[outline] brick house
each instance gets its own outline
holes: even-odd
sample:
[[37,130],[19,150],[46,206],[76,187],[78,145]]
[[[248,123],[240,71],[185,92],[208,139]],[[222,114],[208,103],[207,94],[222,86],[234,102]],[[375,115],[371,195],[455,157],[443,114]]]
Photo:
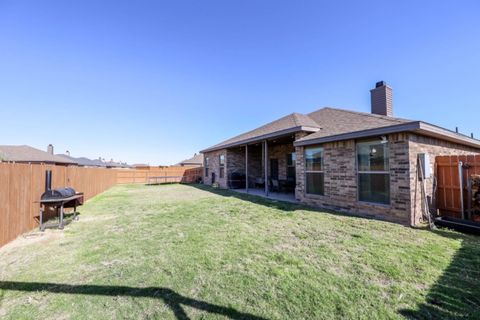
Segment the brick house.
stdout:
[[430,204],[434,211],[434,177],[435,157],[439,155],[463,155],[480,153],[480,141],[470,137],[424,122],[393,117],[392,89],[383,81],[377,83],[375,88],[371,90],[371,114],[326,107],[308,114],[294,113],[201,151],[204,155],[204,184],[217,184],[221,187],[270,196],[277,193],[288,194],[299,202],[315,206],[375,217],[408,225],[417,225],[422,219],[421,175],[426,177],[426,191]]

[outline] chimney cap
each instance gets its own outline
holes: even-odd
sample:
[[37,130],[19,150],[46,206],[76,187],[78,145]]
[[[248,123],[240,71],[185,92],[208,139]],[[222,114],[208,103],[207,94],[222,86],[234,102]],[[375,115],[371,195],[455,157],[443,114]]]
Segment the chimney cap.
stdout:
[[378,81],[377,83],[376,81],[376,85],[375,87],[377,88],[382,86],[386,86],[387,85],[386,81]]

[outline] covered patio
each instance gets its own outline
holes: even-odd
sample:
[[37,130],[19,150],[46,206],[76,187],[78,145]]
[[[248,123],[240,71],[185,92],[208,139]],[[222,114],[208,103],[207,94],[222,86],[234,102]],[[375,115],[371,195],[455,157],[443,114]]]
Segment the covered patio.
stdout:
[[242,192],[260,195],[281,200],[295,201],[296,171],[296,159],[295,148],[293,144],[295,137],[294,133],[271,138],[237,147],[227,149],[227,168],[228,188]]

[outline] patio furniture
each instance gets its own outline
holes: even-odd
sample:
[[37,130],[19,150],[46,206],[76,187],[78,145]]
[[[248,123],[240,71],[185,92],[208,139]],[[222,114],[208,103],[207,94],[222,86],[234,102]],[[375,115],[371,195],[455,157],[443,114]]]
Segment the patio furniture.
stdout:
[[264,179],[262,178],[256,178],[255,181],[255,188],[264,188],[265,184]]
[[279,180],[275,179],[271,179],[271,191],[278,192],[280,192],[280,185]]
[[293,192],[295,191],[296,183],[295,178],[290,177],[286,177],[288,178],[285,181],[284,188],[286,192]]

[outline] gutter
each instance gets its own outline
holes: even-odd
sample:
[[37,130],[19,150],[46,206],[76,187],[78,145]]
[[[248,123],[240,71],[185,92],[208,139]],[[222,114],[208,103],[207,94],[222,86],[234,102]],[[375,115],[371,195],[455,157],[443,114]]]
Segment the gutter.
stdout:
[[296,146],[304,146],[308,145],[339,141],[344,140],[348,140],[368,137],[408,131],[414,131],[420,129],[420,122],[411,122],[408,123],[390,126],[351,132],[335,135],[317,138],[315,139],[308,139],[308,135],[304,140],[301,139],[293,143]]
[[308,139],[308,136],[294,142],[294,146],[305,146],[315,144],[319,144],[338,141],[356,139],[402,132],[415,132],[432,137],[480,149],[480,140],[474,139],[434,125],[420,121],[411,122],[397,125],[370,129],[323,137],[312,139]]

